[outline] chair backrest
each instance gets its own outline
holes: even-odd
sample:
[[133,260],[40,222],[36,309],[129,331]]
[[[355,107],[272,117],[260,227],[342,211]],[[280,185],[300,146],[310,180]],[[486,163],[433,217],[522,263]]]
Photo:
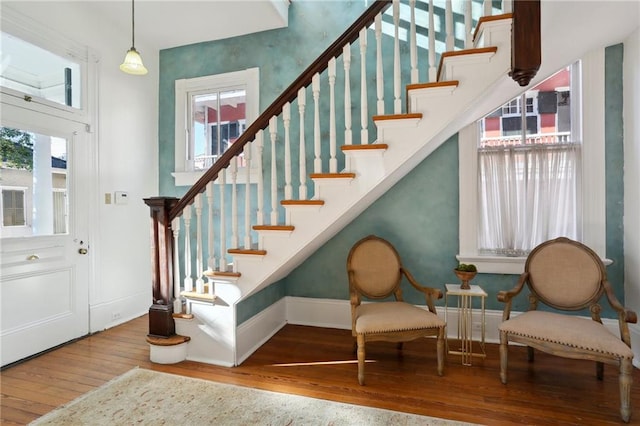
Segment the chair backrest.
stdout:
[[350,278],[350,286],[352,291],[357,291],[369,298],[378,299],[387,297],[397,292],[401,281],[401,262],[398,254],[394,247],[387,241],[374,235],[370,235],[357,242],[350,251],[347,261],[347,268]]
[[554,308],[566,310],[580,310],[598,302],[604,290],[603,282],[606,278],[605,267],[597,254],[582,243],[563,237],[541,243],[530,252],[525,265],[525,272],[529,273],[528,285],[532,293],[542,302]]

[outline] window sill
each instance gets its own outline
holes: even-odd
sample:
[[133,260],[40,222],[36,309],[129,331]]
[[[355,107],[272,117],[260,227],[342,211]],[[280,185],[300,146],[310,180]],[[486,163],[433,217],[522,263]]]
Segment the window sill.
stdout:
[[[173,172],[171,173],[175,181],[175,186],[192,186],[204,175],[205,171],[177,172]],[[246,168],[238,168],[236,183],[239,184],[246,184]],[[255,169],[251,169],[250,176],[250,183],[257,183],[258,175],[258,171]],[[227,174],[226,180],[226,184],[232,184],[232,182],[229,174]],[[219,184],[219,179],[215,179],[214,184]]]
[[[464,263],[470,263],[475,264],[478,270],[478,273],[513,274],[519,275],[523,272],[527,258],[528,257],[510,257],[488,256],[457,255],[456,257],[459,262]],[[605,266],[612,265],[613,261],[606,258],[602,260]]]

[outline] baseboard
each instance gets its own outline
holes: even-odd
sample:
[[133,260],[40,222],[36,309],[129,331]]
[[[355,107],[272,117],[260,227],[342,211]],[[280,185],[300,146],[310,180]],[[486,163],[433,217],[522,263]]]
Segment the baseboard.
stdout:
[[631,334],[632,349],[634,353],[633,365],[637,368],[640,368],[640,325],[636,324],[629,324],[630,336]]
[[341,329],[351,329],[351,311],[349,300],[324,299],[297,297],[289,296],[285,298],[286,302],[286,319],[289,324]]
[[237,327],[236,334],[236,365],[240,365],[245,360],[254,352],[274,335],[287,323],[287,308],[285,299],[281,299],[266,309],[255,315]]
[[127,297],[100,303],[90,305],[90,332],[92,333],[101,331],[119,325],[146,314],[151,304],[149,292],[144,292],[128,296]]

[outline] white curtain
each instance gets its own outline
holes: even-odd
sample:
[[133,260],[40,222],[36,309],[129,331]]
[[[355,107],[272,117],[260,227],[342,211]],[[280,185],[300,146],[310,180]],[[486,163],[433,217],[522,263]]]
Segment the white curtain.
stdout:
[[478,152],[479,194],[479,205],[480,217],[478,241],[480,253],[507,256],[523,256],[540,243],[552,238],[564,236],[574,239],[579,238],[578,209],[578,180],[581,156],[579,143],[549,144],[480,148]]

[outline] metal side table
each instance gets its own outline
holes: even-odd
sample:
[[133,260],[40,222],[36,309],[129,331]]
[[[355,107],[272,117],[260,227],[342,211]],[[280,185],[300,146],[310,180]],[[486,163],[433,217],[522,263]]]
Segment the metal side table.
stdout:
[[[447,354],[461,355],[463,365],[471,366],[473,357],[486,358],[485,343],[485,301],[487,294],[479,285],[470,285],[470,289],[461,289],[461,284],[445,284],[446,289],[445,296],[445,319],[448,325],[449,313],[449,309],[454,307],[449,307],[449,298],[454,296],[457,300],[457,337],[460,345],[459,350],[451,350],[449,347],[449,342],[447,337]],[[479,346],[479,352],[474,352],[474,342],[473,337],[474,321],[474,315],[473,298],[476,297],[480,299],[479,319],[481,335],[477,346]]]

